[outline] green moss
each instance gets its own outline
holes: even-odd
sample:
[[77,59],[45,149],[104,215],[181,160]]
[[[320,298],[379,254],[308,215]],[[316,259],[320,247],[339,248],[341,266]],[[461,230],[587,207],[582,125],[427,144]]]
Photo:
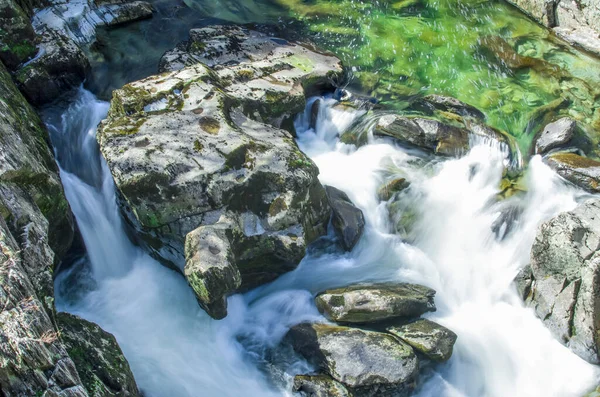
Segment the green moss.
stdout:
[[600,167],[600,162],[586,157],[583,157],[573,153],[559,153],[551,156],[551,158],[561,163],[566,164],[574,168],[583,168]]
[[203,146],[197,138],[195,141],[194,139],[194,150],[197,152],[201,152],[203,148]]

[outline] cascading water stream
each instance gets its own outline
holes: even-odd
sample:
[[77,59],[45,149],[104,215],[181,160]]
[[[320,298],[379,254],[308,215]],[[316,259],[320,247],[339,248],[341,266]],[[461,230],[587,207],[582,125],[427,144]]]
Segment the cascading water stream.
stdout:
[[[85,278],[85,272],[63,271],[56,280],[57,306],[96,322],[117,337],[145,396],[288,396],[290,376],[311,370],[301,360],[275,352],[277,345],[290,326],[305,321],[323,321],[312,302],[313,295],[324,289],[366,281],[395,280],[421,283],[436,288],[438,311],[428,316],[455,331],[459,337],[452,360],[436,369],[420,388],[420,396],[580,396],[597,381],[597,371],[554,340],[531,310],[524,308],[511,282],[520,267],[527,263],[537,224],[561,211],[572,209],[585,194],[566,186],[536,157],[530,163],[527,177],[528,193],[497,202],[496,197],[505,159],[502,148],[484,144],[474,147],[464,158],[442,161],[395,145],[389,140],[370,137],[370,143],[358,149],[338,142],[338,134],[350,127],[361,112],[336,110],[332,99],[323,99],[315,129],[309,128],[311,102],[296,123],[299,147],[319,165],[321,182],[343,189],[364,213],[368,223],[361,241],[352,253],[341,253],[334,249],[312,249],[296,270],[265,286],[229,299],[229,316],[223,321],[214,321],[200,310],[189,287],[181,276],[157,263],[128,240],[117,208],[114,184],[104,161],[100,157],[94,137],[95,127],[106,114],[107,106],[82,89],[67,109],[53,109],[47,114],[67,195],[85,242],[94,283],[79,282],[79,287],[73,287],[73,281]],[[394,232],[388,204],[379,202],[376,192],[383,179],[404,176],[412,183],[399,202],[399,214],[412,211],[414,217],[408,244]],[[513,207],[519,217],[494,229],[500,216]]]

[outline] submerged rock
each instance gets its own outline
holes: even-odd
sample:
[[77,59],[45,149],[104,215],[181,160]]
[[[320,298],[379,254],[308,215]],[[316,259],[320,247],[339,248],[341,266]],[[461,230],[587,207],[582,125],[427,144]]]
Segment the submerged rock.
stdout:
[[418,360],[412,348],[389,334],[358,329],[324,324],[305,324],[293,326],[286,336],[286,340],[292,345],[295,350],[309,361],[318,366],[335,380],[343,384],[355,396],[395,395],[394,396],[406,395],[414,389],[418,372]]
[[595,364],[600,363],[599,348],[600,318],[600,253],[600,201],[595,199],[581,204],[572,211],[563,213],[541,225],[536,236],[531,253],[532,285],[527,300],[555,337],[568,346],[571,350],[584,359]]
[[413,108],[424,112],[427,114],[433,114],[435,110],[439,110],[456,114],[465,117],[469,117],[483,121],[485,120],[485,114],[478,109],[455,98],[439,95],[428,95],[414,102],[411,106]]
[[293,391],[298,393],[302,396],[311,397],[350,397],[352,396],[348,390],[343,385],[327,375],[298,375],[294,377],[293,387]]
[[410,182],[409,182],[404,178],[397,178],[383,184],[378,190],[378,198],[382,201],[387,201],[391,199],[394,194],[402,191],[410,186]]
[[542,132],[536,142],[535,147],[535,154],[543,154],[549,151],[566,145],[574,136],[577,123],[568,117],[564,117],[545,126]]
[[449,360],[452,354],[453,347],[457,339],[457,335],[449,329],[429,320],[423,319],[419,319],[402,325],[389,327],[385,330],[395,336],[396,336],[433,361],[441,362]]
[[332,211],[332,225],[342,245],[346,251],[351,251],[361,238],[364,229],[365,223],[363,212],[352,203],[347,195],[342,191],[331,186],[326,186],[326,191]]
[[436,310],[434,302],[435,291],[425,286],[403,283],[396,284],[392,283],[356,285],[325,291],[317,295],[316,304],[319,311],[332,321],[348,323],[371,323],[398,317],[412,318],[417,317],[427,312]]
[[92,396],[113,396],[132,397],[141,395],[138,389],[129,365],[113,335],[103,330],[97,325],[67,313],[58,313],[56,319],[60,333],[60,337],[75,364],[82,383]]
[[[325,233],[331,210],[324,190],[317,178],[317,166],[301,152],[289,132],[275,127],[288,115],[305,107],[305,92],[341,73],[339,59],[311,51],[307,48],[236,27],[215,27],[191,32],[198,51],[222,48],[212,58],[213,70],[199,63],[129,84],[114,93],[108,117],[99,128],[98,141],[134,223],[140,226],[141,234],[154,254],[167,263],[182,263],[186,235],[199,227],[215,225],[223,215],[232,220],[223,243],[230,246],[234,263],[241,275],[240,289],[251,288],[272,280],[283,272],[294,268],[303,256],[306,245]],[[237,281],[232,279],[225,288],[206,295],[201,290],[206,269],[228,269],[228,277],[236,272],[221,256],[216,264],[206,263],[190,248],[185,254],[188,259],[186,274],[195,288],[200,302],[214,302],[227,291],[234,292]],[[188,247],[200,247],[201,235],[214,233],[204,229],[189,236]],[[252,57],[246,56],[243,50],[252,43]],[[221,318],[223,299],[219,298],[221,308],[212,314]],[[233,64],[219,65],[233,58],[238,60]],[[218,46],[227,42],[236,42],[235,46]],[[207,40],[202,48],[199,40]]]
[[550,155],[543,160],[562,177],[568,181],[584,189],[593,193],[600,193],[600,162],[574,153],[561,152]]

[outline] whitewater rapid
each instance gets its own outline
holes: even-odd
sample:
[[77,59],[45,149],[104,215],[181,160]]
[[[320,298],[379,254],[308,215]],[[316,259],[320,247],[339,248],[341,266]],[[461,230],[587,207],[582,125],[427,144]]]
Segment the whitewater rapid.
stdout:
[[[519,269],[528,263],[530,249],[538,224],[560,212],[572,209],[586,194],[567,186],[535,156],[529,163],[526,178],[527,193],[501,201],[496,200],[506,158],[502,147],[481,143],[460,159],[441,160],[395,145],[391,140],[369,137],[369,144],[358,148],[340,143],[337,137],[359,118],[362,112],[336,109],[333,99],[322,99],[316,129],[308,129],[311,105],[297,120],[298,145],[319,166],[321,182],[342,189],[364,213],[367,222],[364,235],[352,253],[342,253],[330,246],[331,235],[322,239],[320,249],[310,250],[298,269],[261,288],[229,298],[229,316],[221,321],[212,320],[198,307],[194,295],[182,276],[162,266],[130,241],[119,214],[114,183],[95,141],[96,126],[107,113],[107,106],[82,88],[69,106],[48,110],[46,117],[59,160],[64,187],[85,242],[87,257],[55,279],[57,309],[68,311],[95,322],[115,335],[129,362],[139,386],[147,396],[290,396],[293,375],[310,371],[306,363],[276,348],[289,326],[305,321],[323,321],[312,302],[314,294],[324,289],[366,281],[394,280],[420,283],[435,288],[438,311],[427,316],[459,334],[452,359],[431,372],[420,389],[419,396],[524,396],[580,396],[598,382],[598,371],[553,339],[530,309],[524,308],[512,282]],[[411,210],[414,220],[411,234],[403,240],[395,231],[389,215],[393,205],[378,200],[376,191],[384,181],[403,176],[412,184],[403,194],[398,213]],[[494,232],[492,226],[508,208],[518,208],[516,221]]]

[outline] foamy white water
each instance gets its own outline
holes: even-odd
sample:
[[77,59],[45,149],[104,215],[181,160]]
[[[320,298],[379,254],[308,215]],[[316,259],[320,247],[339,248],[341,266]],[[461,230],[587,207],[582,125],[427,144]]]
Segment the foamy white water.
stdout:
[[[391,140],[369,138],[371,143],[358,149],[338,142],[337,136],[353,123],[360,113],[332,109],[333,99],[323,99],[315,131],[308,128],[309,110],[297,120],[299,146],[319,165],[321,182],[343,189],[364,212],[367,223],[363,238],[352,253],[316,252],[306,257],[298,269],[259,289],[229,298],[229,316],[223,321],[213,321],[198,306],[183,277],[163,267],[131,243],[124,232],[116,204],[114,183],[92,140],[65,139],[57,152],[59,160],[70,158],[65,153],[89,152],[92,161],[61,161],[63,183],[84,238],[96,286],[82,296],[67,288],[73,276],[66,272],[57,278],[57,307],[70,311],[96,322],[115,335],[131,365],[140,388],[149,396],[288,396],[291,376],[310,370],[304,362],[274,350],[289,327],[300,322],[321,319],[313,303],[313,295],[324,289],[365,281],[394,280],[422,283],[436,289],[438,311],[427,316],[455,331],[459,337],[451,361],[438,367],[418,393],[422,396],[581,396],[599,379],[596,367],[589,365],[553,339],[531,310],[524,308],[511,282],[519,269],[527,263],[537,224],[562,211],[572,209],[584,194],[566,186],[537,157],[531,161],[527,175],[528,193],[499,202],[495,200],[505,161],[505,149],[482,143],[460,159],[442,161],[394,145]],[[53,142],[58,143],[60,135],[90,136],[106,111],[106,105],[82,90],[74,103],[54,125]],[[387,203],[380,203],[375,192],[384,179],[395,175],[406,177],[412,185],[402,198],[401,210],[411,209],[415,218],[410,245],[394,234]],[[491,228],[506,208],[516,208],[516,222],[502,226],[503,240]],[[92,172],[82,172],[97,159],[100,165]]]

